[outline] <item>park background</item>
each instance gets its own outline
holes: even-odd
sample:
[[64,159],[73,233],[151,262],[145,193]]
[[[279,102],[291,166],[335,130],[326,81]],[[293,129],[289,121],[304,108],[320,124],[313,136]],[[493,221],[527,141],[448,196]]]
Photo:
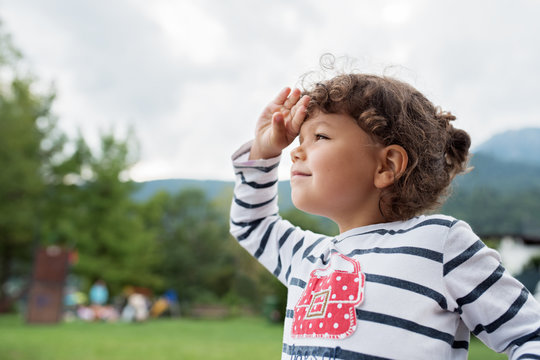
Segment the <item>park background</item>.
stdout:
[[[293,85],[306,70],[317,70],[319,56],[326,51],[345,56],[344,65],[405,78],[458,115],[458,124],[473,136],[473,172],[456,180],[452,195],[441,211],[468,221],[487,244],[501,250],[505,264],[535,294],[539,268],[540,208],[539,105],[534,94],[540,93],[537,65],[540,55],[534,37],[538,30],[539,5],[532,1],[459,2],[385,1],[380,4],[340,1],[331,6],[316,2],[261,2],[260,9],[252,2],[156,2],[154,7],[135,1],[69,3],[61,1],[4,1],[0,5],[0,300],[0,339],[0,353],[11,359],[91,359],[156,358],[247,358],[254,353],[279,357],[281,339],[280,316],[286,290],[240,248],[228,234],[228,212],[233,189],[229,154],[252,135],[252,125],[262,106],[284,85]],[[143,289],[151,303],[171,288],[178,294],[180,315],[173,320],[158,318],[143,323],[64,321],[52,327],[26,325],[26,309],[36,250],[55,246],[71,253],[66,287],[86,294],[97,279],[105,279],[112,303],[130,288]],[[332,235],[338,230],[328,221],[299,212],[291,206],[287,180],[279,183],[282,216],[305,228]],[[215,341],[216,351],[209,350],[208,342]],[[125,347],[109,340],[120,337]]]

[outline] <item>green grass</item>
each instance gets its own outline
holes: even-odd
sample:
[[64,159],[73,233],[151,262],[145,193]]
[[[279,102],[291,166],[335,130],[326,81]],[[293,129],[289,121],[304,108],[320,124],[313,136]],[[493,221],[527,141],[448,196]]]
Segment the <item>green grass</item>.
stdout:
[[[159,360],[181,359],[185,360],[196,359],[212,360],[217,359],[251,359],[272,360],[279,359],[281,354],[282,327],[260,318],[235,318],[223,320],[163,319],[134,324],[119,323],[86,323],[82,322],[64,323],[56,325],[27,325],[19,316],[11,315],[0,316],[0,359],[5,360],[132,360],[144,359]],[[469,359],[476,360],[506,359],[504,355],[496,354],[476,340],[472,340]]]
[[0,321],[0,352],[2,360],[89,360],[106,359],[123,360],[150,359],[154,360],[167,359],[248,359],[252,358],[265,359],[276,359],[280,357],[282,331],[281,327],[259,318],[243,318],[223,320],[192,320],[188,319],[170,320],[154,320],[143,323],[88,323],[78,322],[55,325],[26,325],[20,318],[12,316],[1,316]]

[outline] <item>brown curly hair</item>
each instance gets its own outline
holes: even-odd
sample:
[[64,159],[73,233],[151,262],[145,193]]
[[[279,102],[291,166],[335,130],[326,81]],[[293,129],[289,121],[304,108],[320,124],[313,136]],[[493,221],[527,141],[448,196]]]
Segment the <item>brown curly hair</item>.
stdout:
[[405,220],[434,208],[440,205],[454,176],[466,170],[469,156],[470,138],[465,131],[455,128],[449,123],[455,120],[455,116],[436,107],[418,91],[409,85],[391,77],[352,73],[339,75],[329,80],[315,83],[303,92],[311,98],[307,111],[307,117],[312,116],[317,112],[345,114],[354,118],[362,129],[377,141],[385,146],[396,144],[401,146],[407,151],[408,163],[406,170],[391,186],[384,189],[379,202],[380,211],[387,221]]

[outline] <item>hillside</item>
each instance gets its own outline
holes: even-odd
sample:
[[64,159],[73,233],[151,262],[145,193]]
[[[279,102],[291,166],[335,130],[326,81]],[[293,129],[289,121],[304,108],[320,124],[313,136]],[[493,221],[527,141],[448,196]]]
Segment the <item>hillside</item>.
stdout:
[[511,193],[525,189],[540,188],[540,164],[538,165],[531,163],[512,161],[497,158],[491,155],[479,152],[472,155],[470,163],[472,169],[470,172],[459,176],[455,179],[454,186],[457,190],[464,191],[470,191],[477,188],[489,188],[498,191],[507,192]]
[[[133,199],[138,202],[142,202],[146,201],[159,192],[163,191],[172,194],[177,194],[182,191],[189,189],[199,189],[205,192],[206,196],[210,199],[212,199],[223,194],[232,193],[234,183],[231,181],[209,180],[179,179],[163,179],[137,183],[138,189],[133,196]],[[280,181],[278,185],[279,197],[279,206],[283,209],[288,209],[293,206],[290,197],[290,185],[289,181]]]
[[228,189],[232,189],[234,183],[225,181],[213,180],[176,179],[164,179],[162,180],[156,180],[138,183],[138,188],[133,197],[136,201],[144,202],[159,192],[167,192],[171,194],[176,194],[187,189],[197,188],[203,190],[209,198],[213,198],[221,194]]
[[454,181],[452,194],[441,211],[469,222],[475,231],[484,235],[518,234],[540,239],[540,171],[540,129],[524,129],[517,131],[509,131],[495,136],[476,148],[470,164],[474,169],[469,173],[459,176]]
[[474,149],[474,153],[482,153],[503,161],[525,163],[536,165],[540,166],[540,128],[523,128],[525,129],[514,130],[503,132],[494,136]]

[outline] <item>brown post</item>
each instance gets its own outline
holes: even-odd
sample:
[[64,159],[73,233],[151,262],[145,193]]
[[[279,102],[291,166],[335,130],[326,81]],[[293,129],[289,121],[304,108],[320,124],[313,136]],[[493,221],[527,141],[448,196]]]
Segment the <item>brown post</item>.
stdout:
[[41,248],[37,251],[35,259],[32,280],[30,287],[28,299],[26,321],[29,323],[56,323],[60,321],[62,314],[63,307],[64,287],[68,269],[68,251],[56,246],[51,246],[46,248]]

